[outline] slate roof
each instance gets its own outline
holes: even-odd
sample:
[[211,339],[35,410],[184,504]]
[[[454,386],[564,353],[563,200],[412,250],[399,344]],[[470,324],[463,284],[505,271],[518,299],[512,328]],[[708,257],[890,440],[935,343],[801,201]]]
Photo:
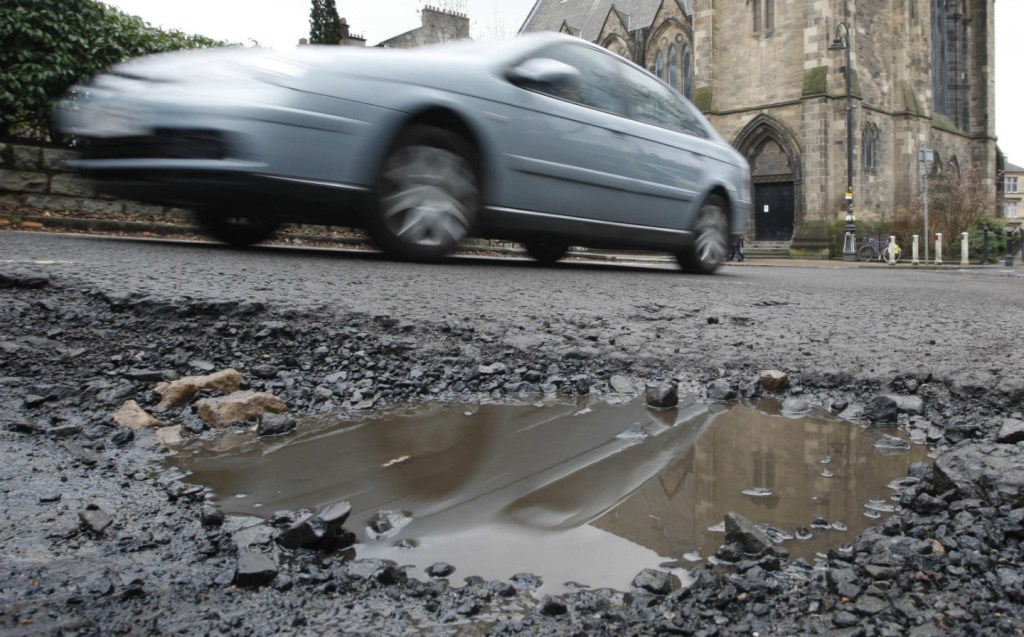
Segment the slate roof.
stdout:
[[[521,32],[544,31],[558,31],[564,23],[575,30],[579,30],[580,37],[589,41],[596,41],[609,13],[613,8],[628,17],[627,23],[631,30],[650,27],[661,5],[661,0],[537,0],[534,6],[520,30]],[[678,1],[686,13],[691,13],[689,0],[664,0],[668,2]]]
[[1024,167],[1021,167],[1008,162],[1004,166],[1004,172],[1024,173]]

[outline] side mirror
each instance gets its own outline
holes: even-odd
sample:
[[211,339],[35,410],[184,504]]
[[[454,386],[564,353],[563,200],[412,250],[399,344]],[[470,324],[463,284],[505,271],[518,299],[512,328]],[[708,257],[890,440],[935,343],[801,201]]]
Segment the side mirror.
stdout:
[[549,58],[532,58],[509,70],[508,79],[513,83],[521,87],[549,92],[563,92],[568,90],[577,89],[581,86],[582,75],[578,69],[565,63]]

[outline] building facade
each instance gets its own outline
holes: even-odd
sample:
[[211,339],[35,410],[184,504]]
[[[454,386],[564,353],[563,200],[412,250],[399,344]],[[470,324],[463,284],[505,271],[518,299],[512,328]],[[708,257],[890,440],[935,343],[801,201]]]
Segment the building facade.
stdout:
[[930,170],[957,173],[976,165],[994,196],[996,187],[996,155],[993,69],[994,47],[994,0],[537,0],[521,31],[553,30],[568,33],[602,45],[657,74],[692,99],[722,135],[750,160],[754,182],[755,211],[747,237],[758,241],[788,240],[802,220],[839,220],[847,215],[847,186],[851,186],[857,220],[888,220],[920,193],[919,149],[933,149],[935,161]]
[[1001,209],[1003,220],[1008,228],[1017,229],[1024,225],[1024,168],[1007,162],[1004,167],[1002,186],[1002,198]]
[[469,32],[470,22],[468,16],[459,12],[425,5],[421,10],[421,26],[412,30],[382,41],[376,46],[392,48],[409,48],[469,38]]

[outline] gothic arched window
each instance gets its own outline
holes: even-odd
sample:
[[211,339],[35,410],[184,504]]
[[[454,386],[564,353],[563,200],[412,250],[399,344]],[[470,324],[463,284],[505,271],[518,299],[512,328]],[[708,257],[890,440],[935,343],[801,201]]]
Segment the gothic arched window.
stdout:
[[679,90],[680,86],[677,62],[677,50],[674,44],[669,47],[668,62],[666,70],[668,76],[663,78],[675,89]]
[[681,61],[681,70],[683,93],[688,99],[692,99],[693,91],[693,81],[692,58],[691,50],[688,46],[684,46]]
[[664,78],[664,56],[663,51],[659,51],[656,56],[655,63],[655,75],[660,78]]
[[972,78],[969,67],[970,53],[968,30],[969,20],[965,20],[958,2],[951,0],[932,0],[931,48],[932,104],[933,111],[947,116],[959,127],[966,129],[970,126],[970,86]]
[[879,168],[879,132],[877,126],[872,123],[867,123],[862,130],[862,165],[865,172],[875,173]]

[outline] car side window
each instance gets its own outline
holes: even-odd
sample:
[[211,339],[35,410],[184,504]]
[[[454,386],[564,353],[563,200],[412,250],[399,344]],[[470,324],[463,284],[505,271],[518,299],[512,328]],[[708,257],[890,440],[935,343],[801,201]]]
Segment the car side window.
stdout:
[[611,56],[584,46],[569,44],[561,44],[541,51],[536,57],[551,59],[564,63],[578,70],[580,75],[579,82],[572,85],[537,85],[534,90],[593,108],[621,115],[625,114],[618,74],[617,63]]
[[632,68],[627,67],[623,76],[626,100],[630,107],[630,117],[635,120],[704,138],[708,138],[708,133],[693,109],[665,85],[654,78]]

